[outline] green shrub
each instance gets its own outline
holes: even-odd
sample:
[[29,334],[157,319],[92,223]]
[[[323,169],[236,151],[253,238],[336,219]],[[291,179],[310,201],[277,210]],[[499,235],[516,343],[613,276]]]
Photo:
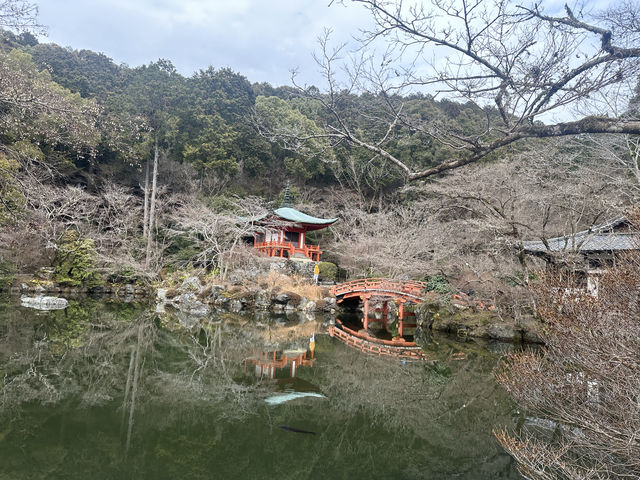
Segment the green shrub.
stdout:
[[67,230],[60,239],[55,261],[55,279],[59,284],[68,286],[92,288],[102,284],[102,280],[99,274],[95,269],[96,252],[93,240],[89,239],[80,239],[78,233],[73,230]]
[[131,284],[136,283],[139,279],[138,275],[134,269],[130,267],[124,267],[114,272],[109,275],[108,280],[110,283],[114,283]]
[[444,275],[440,274],[436,274],[429,277],[426,283],[426,291],[432,291],[439,294],[447,294],[451,292],[451,287]]
[[324,280],[331,281],[335,281],[337,277],[338,271],[338,267],[334,263],[328,262],[318,262],[319,272],[319,277]]
[[2,261],[0,264],[0,291],[6,290],[12,285],[16,271],[16,266],[14,263],[7,261]]
[[176,235],[171,238],[170,243],[165,250],[165,254],[172,257],[176,262],[182,265],[192,262],[194,258],[196,258],[200,251],[194,240],[186,235]]

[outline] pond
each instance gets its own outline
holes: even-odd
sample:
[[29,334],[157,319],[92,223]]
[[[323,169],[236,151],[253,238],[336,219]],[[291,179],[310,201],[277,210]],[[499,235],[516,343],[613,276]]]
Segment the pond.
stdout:
[[[28,479],[301,479],[416,479],[519,479],[514,463],[493,438],[492,429],[513,426],[515,407],[493,380],[491,372],[500,357],[495,348],[438,336],[427,353],[439,362],[433,364],[372,357],[325,335],[327,318],[218,315],[198,320],[170,313],[156,314],[152,307],[87,300],[71,302],[66,310],[39,313],[7,301],[0,303],[0,478]],[[316,336],[313,358],[306,352],[311,334]],[[275,358],[277,365],[272,371],[267,364]]]

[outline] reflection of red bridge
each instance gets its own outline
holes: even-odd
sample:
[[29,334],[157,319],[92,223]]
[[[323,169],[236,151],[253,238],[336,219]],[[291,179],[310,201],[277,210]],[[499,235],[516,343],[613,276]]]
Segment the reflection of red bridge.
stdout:
[[426,359],[423,350],[413,342],[408,342],[397,340],[393,341],[383,340],[353,331],[337,320],[339,327],[333,326],[329,328],[329,336],[337,338],[347,345],[357,348],[364,352],[368,353],[405,359],[420,360]]
[[366,331],[369,323],[369,308],[372,301],[382,304],[383,327],[386,327],[386,321],[390,301],[398,305],[398,334],[401,338],[404,333],[404,327],[416,327],[415,323],[408,324],[404,321],[406,317],[414,316],[413,312],[405,311],[406,304],[418,304],[422,302],[422,295],[426,285],[422,282],[412,281],[403,281],[380,278],[355,280],[337,285],[331,288],[331,293],[336,296],[338,304],[349,299],[359,298],[363,303],[363,325]]

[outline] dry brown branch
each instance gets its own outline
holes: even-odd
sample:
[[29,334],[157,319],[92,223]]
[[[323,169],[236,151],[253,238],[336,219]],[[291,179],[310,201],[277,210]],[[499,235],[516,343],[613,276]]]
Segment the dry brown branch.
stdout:
[[539,313],[547,326],[547,347],[539,352],[526,352],[509,356],[505,365],[497,374],[498,380],[526,410],[527,420],[521,431],[496,434],[502,445],[521,463],[523,475],[532,479],[561,478],[633,478],[640,475],[640,440],[637,433],[640,429],[640,406],[637,387],[640,383],[640,361],[637,353],[640,349],[640,256],[635,252],[619,255],[614,265],[600,277],[597,297],[576,289],[571,275],[546,275],[538,288]]

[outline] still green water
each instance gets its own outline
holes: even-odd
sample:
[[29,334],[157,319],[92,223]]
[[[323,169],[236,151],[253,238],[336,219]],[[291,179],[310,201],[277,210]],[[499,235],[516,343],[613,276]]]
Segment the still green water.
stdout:
[[[435,366],[370,357],[322,334],[324,318],[218,316],[197,320],[175,314],[156,314],[149,307],[88,301],[72,302],[65,311],[37,312],[8,302],[0,303],[0,479],[520,479],[512,462],[492,436],[492,429],[513,425],[514,406],[493,380],[491,374],[500,355],[476,343],[437,338],[429,353],[439,360]],[[297,369],[296,379],[286,378],[288,369],[279,370],[274,380],[255,377],[254,367],[244,368],[244,361],[267,351],[306,346],[312,332],[316,333],[315,364]],[[290,391],[312,391],[327,396],[301,398],[270,406],[264,399]],[[453,360],[452,354],[463,352],[464,360]],[[298,433],[281,425],[315,433]]]

